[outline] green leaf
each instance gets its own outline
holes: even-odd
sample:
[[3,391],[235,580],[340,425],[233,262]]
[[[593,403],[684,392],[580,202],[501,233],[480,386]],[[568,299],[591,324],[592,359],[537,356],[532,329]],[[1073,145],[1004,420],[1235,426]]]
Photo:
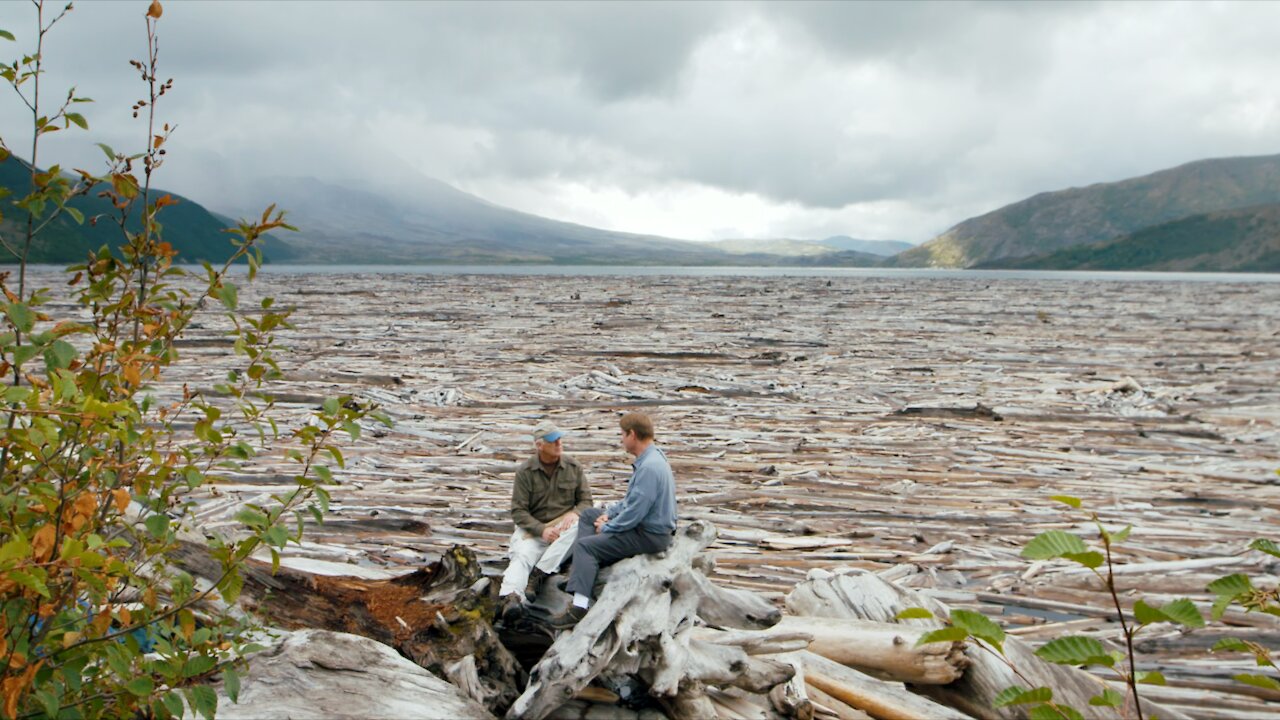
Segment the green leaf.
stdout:
[[[104,153],[109,160],[115,160],[116,155],[115,151],[109,146],[103,143],[95,143]],[[166,706],[167,704],[167,699],[171,696],[166,696]]]
[[51,598],[50,593],[43,579],[30,572],[19,570],[11,570],[8,575],[8,579],[34,591],[46,598]]
[[935,618],[934,614],[930,611],[924,608],[918,607],[912,607],[899,612],[894,618],[899,620],[910,619],[931,619]]
[[185,706],[180,695],[175,691],[166,694],[163,698],[164,707],[175,717],[181,718],[184,714]]
[[333,481],[332,473],[328,467],[323,465],[316,465],[314,468],[315,473],[323,482],[332,483]]
[[242,590],[244,580],[242,575],[238,572],[232,572],[227,576],[219,587],[219,591],[224,601],[229,604],[234,604],[239,597]]
[[67,120],[83,129],[87,130],[88,126],[87,122],[81,114],[77,113],[66,113],[65,117]]
[[1228,637],[1219,639],[1212,648],[1213,651],[1228,650],[1246,652],[1252,652],[1248,645],[1243,641],[1237,638]]
[[325,448],[333,458],[339,468],[345,468],[345,458],[338,447],[332,445]]
[[134,696],[143,697],[150,695],[154,689],[154,681],[149,677],[138,677],[129,682],[125,685],[125,689]]
[[69,206],[65,206],[63,209],[79,225],[83,225],[84,221],[84,215],[79,209]]
[[1092,706],[1109,707],[1119,707],[1123,705],[1124,701],[1124,695],[1112,688],[1107,687],[1102,694],[1090,698],[1089,703]]
[[1094,638],[1082,636],[1066,636],[1052,640],[1035,651],[1036,655],[1047,661],[1058,664],[1077,665],[1101,665],[1110,667],[1115,663],[1102,644]]
[[183,667],[182,673],[184,677],[189,678],[203,675],[213,669],[217,663],[214,657],[200,655],[192,657],[186,661]]
[[322,404],[322,409],[325,414],[331,416],[337,414],[339,410],[339,402],[337,398],[330,397],[325,399]]
[[1206,588],[1214,594],[1233,597],[1255,590],[1249,577],[1240,573],[1236,573],[1213,580]]
[[228,282],[214,292],[215,297],[217,297],[228,310],[235,310],[238,304],[238,289],[236,285]]
[[17,347],[14,351],[14,364],[18,365],[22,365],[40,353],[41,347],[34,345],[24,345]]
[[48,690],[41,690],[34,693],[35,696],[39,701],[48,718],[57,718],[60,707],[58,695]]
[[193,703],[197,712],[208,720],[213,720],[217,709],[217,696],[214,690],[208,686],[202,685],[192,688],[192,695]]
[[1239,674],[1232,677],[1238,682],[1255,687],[1271,690],[1280,691],[1280,682],[1268,676],[1257,674]]
[[1280,558],[1280,546],[1268,539],[1263,539],[1259,538],[1251,542],[1249,546],[1251,549],[1258,550],[1267,554]]
[[0,547],[0,563],[2,563],[21,558],[25,558],[30,555],[31,549],[29,544],[25,537],[18,535]]
[[75,348],[70,344],[62,340],[55,340],[44,353],[44,355],[47,367],[51,370],[56,369],[63,369],[68,367],[77,354]]
[[1139,672],[1136,677],[1137,684],[1146,684],[1163,686],[1167,684],[1165,678],[1161,672],[1157,671],[1149,671],[1145,672]]
[[1134,616],[1141,625],[1146,625],[1159,622],[1166,622],[1171,621],[1169,617],[1159,609],[1148,604],[1143,600],[1138,600],[1134,606]]
[[269,544],[275,547],[283,547],[287,544],[288,538],[287,530],[281,525],[274,525],[265,532],[263,537]]
[[1027,716],[1029,720],[1085,720],[1080,712],[1069,706],[1063,705],[1046,705],[1037,706],[1031,709]]
[[1189,628],[1200,628],[1205,626],[1205,621],[1199,611],[1190,599],[1182,598],[1164,605],[1161,610],[1171,621]]
[[1083,505],[1080,499],[1072,496],[1064,495],[1055,495],[1050,497],[1050,499],[1070,506],[1074,508],[1078,509]]
[[1120,543],[1125,541],[1129,537],[1132,530],[1132,525],[1128,525],[1123,529],[1111,535],[1113,543]]
[[0,29],[0,37],[12,41],[16,41],[15,36],[11,32],[4,30]]
[[937,642],[960,642],[968,638],[969,634],[965,629],[955,626],[950,626],[931,631],[922,635],[917,642],[917,646]]
[[151,535],[158,539],[164,537],[169,526],[170,518],[163,513],[155,513],[147,517],[144,523],[146,528]]
[[1230,605],[1234,600],[1235,596],[1226,594],[1217,596],[1211,607],[1211,616],[1215,621],[1221,619]]
[[233,670],[229,668],[223,671],[223,686],[228,696],[234,703],[238,703],[238,696],[240,689],[240,679],[238,674]]
[[998,708],[1008,706],[1048,702],[1052,700],[1053,692],[1049,687],[1040,687],[1030,690],[1016,686],[1012,686],[999,693],[993,701],[994,707]]
[[1035,537],[1026,545],[1021,554],[1024,558],[1034,560],[1048,559],[1061,557],[1069,553],[1083,553],[1089,551],[1084,543],[1078,536],[1059,530],[1050,530]]
[[1096,551],[1088,551],[1081,553],[1066,553],[1062,555],[1063,558],[1073,561],[1089,569],[1094,569],[1102,566],[1105,562],[1105,557],[1100,553]]
[[1002,644],[1005,639],[1005,632],[1000,626],[982,614],[968,610],[956,609],[951,612],[951,620],[954,626],[960,627],[967,631],[970,635],[990,644],[1003,653]]
[[264,527],[269,521],[267,515],[259,510],[252,508],[244,508],[235,514],[234,519],[243,524],[253,527]]
[[11,323],[20,331],[24,333],[30,332],[34,326],[36,315],[26,304],[13,302],[6,305],[5,312]]

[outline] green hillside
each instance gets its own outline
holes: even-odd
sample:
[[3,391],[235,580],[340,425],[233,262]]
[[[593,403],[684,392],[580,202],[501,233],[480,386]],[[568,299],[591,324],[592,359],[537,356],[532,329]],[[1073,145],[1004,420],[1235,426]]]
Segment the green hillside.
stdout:
[[992,262],[982,267],[1070,270],[1126,270],[1280,272],[1280,203],[1249,208],[1196,215],[1147,228],[1106,243],[1078,246],[1041,256]]
[[1075,246],[1105,242],[1153,226],[1194,215],[1280,202],[1280,155],[1203,160],[1129,180],[1043,193],[958,224],[927,243],[891,258],[885,265],[903,267],[970,267],[1007,258],[1038,256]]
[[[65,213],[46,227],[33,244],[28,258],[29,262],[62,264],[78,262],[105,244],[118,248],[122,241],[122,235],[114,219],[114,211],[109,201],[96,195],[95,189],[87,196],[76,198],[69,204],[84,214],[85,222],[79,225]],[[227,225],[197,203],[173,194],[179,202],[163,209],[159,214],[164,239],[178,251],[180,262],[223,261],[232,254],[231,235],[223,231]],[[7,204],[4,221],[0,221],[0,231],[7,240],[24,237],[26,212],[9,204],[30,192],[30,165],[14,156],[0,163],[0,186],[10,190],[11,196],[2,201]],[[291,248],[273,237],[263,248],[267,260],[281,260],[292,257]],[[137,208],[128,227],[133,231],[139,231],[141,210]],[[14,263],[18,260],[0,249],[0,264]],[[168,194],[161,189],[152,189],[153,198]],[[96,224],[89,219],[99,217]]]

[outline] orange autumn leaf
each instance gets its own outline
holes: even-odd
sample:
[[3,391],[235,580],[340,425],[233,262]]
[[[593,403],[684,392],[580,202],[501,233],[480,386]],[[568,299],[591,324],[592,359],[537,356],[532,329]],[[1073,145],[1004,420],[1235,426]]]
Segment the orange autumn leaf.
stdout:
[[128,491],[122,488],[117,488],[111,492],[113,498],[114,504],[118,512],[124,513],[128,507],[130,500],[130,495]]
[[34,676],[45,660],[40,660],[26,668],[21,674],[5,679],[0,687],[0,693],[3,697],[4,711],[8,717],[17,717],[17,709],[19,701],[30,685]]
[[193,614],[189,610],[184,610],[179,613],[180,626],[182,635],[187,641],[191,641],[195,628],[195,619]]
[[139,385],[141,380],[139,367],[134,363],[128,363],[122,366],[122,374],[127,384],[134,386]]
[[158,19],[162,16],[163,8],[159,0],[153,0],[150,5],[146,15],[148,17]]
[[127,607],[123,607],[118,610],[117,615],[122,625],[128,627],[131,623],[131,612]]
[[53,524],[47,524],[37,531],[32,541],[33,557],[37,562],[45,562],[51,557],[56,535],[56,530]]

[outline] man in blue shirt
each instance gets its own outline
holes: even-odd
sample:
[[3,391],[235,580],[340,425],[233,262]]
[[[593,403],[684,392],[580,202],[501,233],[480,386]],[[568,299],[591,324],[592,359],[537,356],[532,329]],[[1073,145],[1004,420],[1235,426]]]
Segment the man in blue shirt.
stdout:
[[636,458],[633,464],[634,471],[623,500],[604,508],[587,508],[579,516],[578,535],[572,551],[572,568],[566,589],[574,595],[573,604],[566,612],[551,618],[548,622],[554,627],[570,627],[586,615],[599,569],[629,557],[660,552],[671,545],[676,525],[676,506],[674,477],[664,452],[654,444],[654,427],[651,419],[643,413],[633,412],[625,415],[620,419],[621,439],[624,449]]

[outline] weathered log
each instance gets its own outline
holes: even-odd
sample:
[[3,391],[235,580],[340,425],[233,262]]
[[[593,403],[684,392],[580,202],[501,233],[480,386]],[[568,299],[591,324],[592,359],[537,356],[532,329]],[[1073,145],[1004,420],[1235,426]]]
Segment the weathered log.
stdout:
[[810,682],[806,682],[806,693],[815,708],[815,716],[829,717],[833,716],[838,720],[874,720],[864,711],[854,707],[833,697]]
[[917,647],[917,640],[928,630],[895,624],[842,618],[784,616],[777,626],[758,633],[762,638],[801,634],[813,637],[807,649],[835,661],[875,676],[910,683],[944,685],[955,681],[969,664],[961,643],[933,643]]
[[714,618],[716,624],[747,629],[767,627],[780,619],[780,613],[768,603],[743,591],[722,591],[708,581],[695,557],[715,539],[715,527],[699,521],[685,527],[665,553],[627,559],[615,565],[592,608],[572,631],[562,633],[531,673],[528,687],[507,713],[508,718],[541,719],[600,674],[640,676],[649,686],[649,692],[663,704],[669,716],[676,718],[702,718],[715,711],[706,686],[731,686],[762,695],[793,677],[795,671],[788,663],[751,656],[740,646],[697,639],[693,633],[695,622],[703,612]]
[[227,720],[293,720],[333,718],[354,720],[375,717],[435,720],[442,717],[471,720],[490,720],[494,717],[481,705],[463,695],[458,689],[378,642],[363,637],[321,630],[305,630],[286,634],[279,643],[251,656],[235,704],[220,687],[217,716]]
[[[270,564],[250,557],[242,567],[243,587],[239,605],[275,626],[290,629],[322,629],[363,636],[384,643],[440,678],[457,679],[473,698],[495,712],[504,712],[517,697],[523,674],[513,655],[502,644],[490,624],[493,602],[487,591],[488,581],[481,578],[479,564],[469,547],[455,546],[434,563],[408,574],[382,579],[326,575],[281,565],[274,573]],[[202,544],[184,541],[176,557],[180,565],[197,576],[216,578],[221,570]]]
[[841,702],[866,712],[878,720],[970,720],[965,713],[937,703],[913,693],[900,684],[880,681],[810,651],[802,651],[801,656],[803,661],[806,681]]
[[[1044,685],[1053,689],[1055,702],[1074,707],[1089,718],[1108,718],[1114,714],[1114,709],[1091,707],[1088,699],[1101,693],[1105,687],[1101,680],[1089,673],[1076,668],[1048,663],[1035,656],[1033,646],[1009,636],[1004,643],[1005,655],[1023,677],[1017,677],[1008,665],[992,652],[971,646],[965,652],[971,664],[959,679],[948,685],[910,685],[910,690],[983,720],[1015,720],[1025,716],[1025,709],[1017,706],[994,708],[996,695],[1011,686],[1036,687]],[[924,607],[939,617],[949,617],[949,609],[942,603],[914,591],[891,584],[872,573],[859,570],[848,570],[839,574],[815,570],[786,597],[787,608],[797,615],[850,618],[888,623],[896,622],[927,629],[942,626],[938,620],[922,619],[896,621],[896,615],[909,607]],[[1188,717],[1175,709],[1143,701],[1143,709],[1164,719]],[[809,675],[810,683],[823,687]]]

